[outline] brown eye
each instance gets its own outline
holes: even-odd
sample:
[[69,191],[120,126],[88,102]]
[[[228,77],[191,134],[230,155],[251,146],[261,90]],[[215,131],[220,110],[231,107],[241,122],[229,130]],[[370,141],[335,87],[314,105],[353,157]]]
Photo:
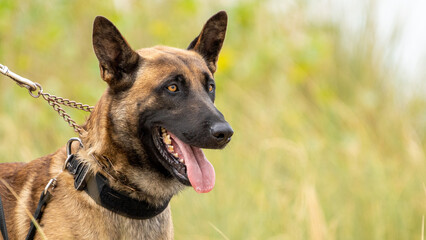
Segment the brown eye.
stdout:
[[214,88],[213,84],[210,84],[208,90],[210,91],[208,92],[213,92]]
[[173,85],[170,85],[166,88],[171,92],[175,92],[179,89],[178,88],[176,84],[171,84]]

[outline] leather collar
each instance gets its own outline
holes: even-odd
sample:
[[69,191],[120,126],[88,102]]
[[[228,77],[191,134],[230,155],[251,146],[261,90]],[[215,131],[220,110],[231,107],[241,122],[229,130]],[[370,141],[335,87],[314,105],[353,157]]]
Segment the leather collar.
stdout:
[[166,201],[163,205],[157,207],[145,201],[138,200],[130,197],[127,193],[115,190],[110,186],[107,178],[100,173],[93,174],[89,172],[88,165],[77,158],[74,154],[69,154],[65,167],[74,177],[74,188],[80,191],[84,190],[97,204],[113,212],[126,217],[136,219],[149,219],[163,212],[168,206],[170,199]]

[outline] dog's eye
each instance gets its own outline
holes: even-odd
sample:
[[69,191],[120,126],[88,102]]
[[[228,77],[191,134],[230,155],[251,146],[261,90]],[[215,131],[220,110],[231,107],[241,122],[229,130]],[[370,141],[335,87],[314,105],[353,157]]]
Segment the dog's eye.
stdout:
[[210,84],[208,90],[210,93],[213,92],[214,88],[214,85],[212,84]]
[[174,92],[178,91],[178,88],[176,84],[171,84],[173,85],[169,85],[167,88],[170,92]]

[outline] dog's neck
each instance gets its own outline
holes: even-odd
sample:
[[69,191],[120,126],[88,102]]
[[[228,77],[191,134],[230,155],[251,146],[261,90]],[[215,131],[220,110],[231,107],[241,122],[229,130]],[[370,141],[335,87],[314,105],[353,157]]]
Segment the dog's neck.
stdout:
[[111,142],[108,136],[108,120],[107,111],[110,105],[111,97],[105,92],[102,96],[100,101],[96,105],[94,109],[83,127],[86,132],[81,136],[81,138],[85,146],[87,154],[109,155],[108,157],[116,157],[111,155],[116,155],[107,146],[111,146]]

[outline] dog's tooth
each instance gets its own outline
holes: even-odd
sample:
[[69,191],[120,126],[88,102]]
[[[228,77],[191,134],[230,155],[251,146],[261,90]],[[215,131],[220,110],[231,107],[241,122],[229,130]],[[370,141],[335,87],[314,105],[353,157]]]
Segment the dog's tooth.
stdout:
[[161,128],[161,131],[164,135],[166,132],[165,128]]
[[166,135],[163,140],[164,142],[165,143],[170,145],[171,144],[171,140],[170,135],[166,134]]
[[175,158],[179,158],[179,157],[178,153],[174,153],[172,154]]
[[174,149],[173,145],[167,145],[167,147],[168,151],[172,153],[173,151],[174,153]]
[[166,141],[166,139],[170,139],[170,136],[165,133],[163,133],[162,136],[163,142],[167,144],[168,144]]
[[180,158],[179,157],[179,162],[184,163],[184,159]]

